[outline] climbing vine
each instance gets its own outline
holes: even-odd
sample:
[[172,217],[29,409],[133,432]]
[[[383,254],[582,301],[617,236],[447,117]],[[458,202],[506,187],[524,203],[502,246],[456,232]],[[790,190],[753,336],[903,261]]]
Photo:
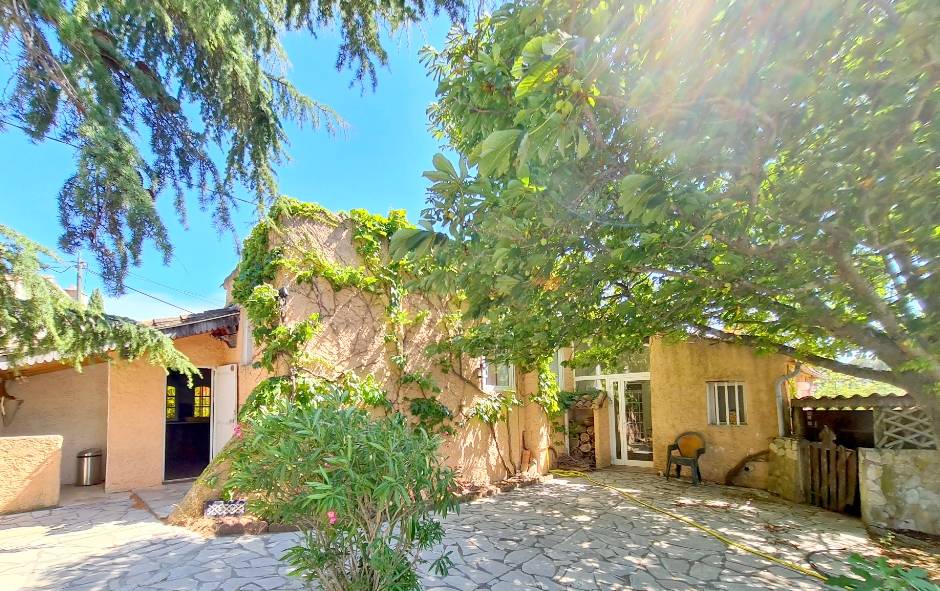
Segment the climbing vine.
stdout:
[[551,367],[551,358],[542,358],[538,360],[536,368],[537,372],[537,392],[531,397],[531,401],[541,407],[550,418],[556,415],[560,412],[559,399],[559,387],[556,374]]
[[[399,389],[413,384],[421,397],[408,399],[407,409],[417,420],[417,425],[430,433],[451,434],[453,414],[436,396],[441,393],[430,374],[412,370],[405,343],[407,329],[424,321],[429,313],[425,310],[409,312],[403,303],[408,293],[407,278],[428,263],[414,256],[390,257],[385,248],[397,230],[411,227],[403,210],[393,210],[386,216],[376,215],[362,209],[354,209],[346,213],[333,213],[318,205],[283,197],[273,204],[267,217],[256,227],[245,241],[242,260],[232,288],[233,298],[243,305],[254,327],[252,336],[264,347],[259,365],[272,371],[279,360],[295,373],[310,363],[305,346],[319,331],[319,319],[315,315],[299,322],[289,323],[281,315],[281,300],[288,296],[279,292],[271,285],[280,270],[287,273],[295,284],[312,284],[318,279],[324,279],[334,291],[353,289],[382,298],[385,305],[383,338]],[[309,220],[335,227],[347,220],[351,221],[352,243],[361,261],[360,265],[346,265],[333,262],[315,250],[302,248],[289,252],[285,245],[272,246],[271,237],[284,233],[283,223],[291,219]],[[372,406],[393,407],[392,401],[372,400]],[[395,403],[405,403],[400,397],[396,391]]]
[[520,406],[521,402],[514,391],[506,390],[494,392],[487,396],[479,398],[467,413],[468,418],[476,418],[488,426],[493,441],[501,461],[510,475],[517,472],[515,466],[506,459],[498,442],[497,425],[502,422],[507,424],[507,431],[509,413],[513,407]]

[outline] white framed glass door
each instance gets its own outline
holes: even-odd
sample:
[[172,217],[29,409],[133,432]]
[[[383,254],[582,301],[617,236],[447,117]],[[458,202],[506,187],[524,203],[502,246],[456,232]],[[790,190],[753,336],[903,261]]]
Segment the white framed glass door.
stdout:
[[608,397],[608,411],[611,463],[617,465],[631,465],[648,466],[652,465],[650,399],[650,372],[640,372],[617,374],[601,374],[599,366],[593,376],[576,376],[576,386],[591,387],[604,391]]
[[650,375],[649,371],[615,374],[602,374],[599,365],[591,375],[590,369],[578,372],[575,377],[575,387],[576,391],[601,390],[607,394],[607,404],[610,438],[610,463],[625,466],[653,466],[652,425],[650,413]]
[[649,375],[626,374],[618,376],[608,376],[605,381],[607,393],[609,397],[609,412],[611,443],[611,463],[621,465],[652,465],[651,424],[649,413]]

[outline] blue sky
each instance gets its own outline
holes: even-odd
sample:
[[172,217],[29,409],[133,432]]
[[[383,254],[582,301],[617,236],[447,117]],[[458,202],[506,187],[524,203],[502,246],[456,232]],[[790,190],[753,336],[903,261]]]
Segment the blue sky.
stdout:
[[[377,90],[350,87],[351,73],[334,70],[336,41],[330,34],[315,40],[308,35],[292,34],[284,40],[292,65],[289,77],[305,94],[336,109],[350,126],[345,136],[330,136],[323,130],[288,128],[291,160],[277,169],[281,193],[307,201],[314,201],[334,210],[360,207],[383,213],[392,208],[406,209],[415,221],[424,205],[426,182],[420,173],[430,168],[431,157],[440,149],[428,131],[425,110],[434,97],[434,84],[418,61],[418,51],[426,44],[441,47],[449,24],[444,18],[435,18],[386,41],[390,66],[380,71]],[[126,285],[193,311],[221,306],[225,299],[220,284],[238,261],[232,236],[218,234],[208,214],[199,210],[194,198],[190,202],[187,231],[181,227],[173,210],[171,194],[164,193],[159,204],[175,250],[172,262],[164,267],[161,256],[151,248],[145,252],[142,266],[132,269]],[[32,143],[18,130],[8,127],[0,136],[4,181],[0,187],[0,222],[51,248],[55,246],[61,229],[58,221],[57,192],[74,169],[74,149],[54,142]],[[131,291],[119,298],[106,297],[106,310],[138,319],[177,315],[185,312]],[[256,214],[252,206],[246,204],[234,216],[240,242],[253,225]],[[87,291],[102,284],[94,274],[97,264],[86,255],[91,270],[86,275]],[[65,287],[76,283],[74,267],[56,274],[57,281]],[[74,257],[65,257],[62,267],[67,267]],[[243,190],[240,196],[250,198]]]

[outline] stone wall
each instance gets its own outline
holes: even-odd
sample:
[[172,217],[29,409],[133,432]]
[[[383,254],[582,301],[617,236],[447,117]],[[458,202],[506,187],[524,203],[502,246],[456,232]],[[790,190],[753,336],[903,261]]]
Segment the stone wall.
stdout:
[[940,536],[940,450],[905,450],[860,448],[859,453],[859,480],[862,518],[867,524],[894,529],[918,531]]
[[0,464],[3,468],[3,478],[0,478],[0,514],[29,511],[54,506],[59,503],[60,483],[59,475],[62,453],[63,439],[62,435],[42,435],[40,436],[0,437]]
[[[407,371],[428,375],[440,389],[439,400],[452,411],[457,434],[445,438],[441,452],[447,463],[458,469],[463,478],[479,484],[500,480],[507,475],[499,451],[514,466],[525,470],[528,466],[521,466],[524,448],[529,451],[534,464],[533,471],[546,473],[551,463],[552,427],[541,408],[531,403],[512,409],[507,422],[497,425],[494,434],[488,426],[467,416],[476,401],[487,394],[480,389],[481,359],[454,356],[448,369],[434,362],[426,350],[445,335],[447,315],[452,311],[448,303],[435,296],[412,292],[403,298],[402,305],[414,321],[407,324],[401,339],[402,352],[407,359]],[[316,313],[319,317],[320,330],[311,342],[308,352],[311,362],[307,369],[311,374],[328,379],[336,379],[345,372],[373,376],[388,393],[395,408],[406,409],[409,399],[424,396],[416,385],[400,383],[399,369],[392,363],[390,344],[387,339],[387,303],[381,295],[350,287],[337,289],[322,277],[297,282],[292,273],[282,269],[274,282],[277,287],[288,286],[287,315],[289,321],[298,321]],[[282,231],[270,236],[287,257],[302,259],[306,253],[315,253],[331,265],[342,268],[363,268],[364,263],[354,244],[355,222],[341,216],[337,223],[300,217],[281,220]],[[519,398],[524,401],[537,390],[536,375],[516,372],[516,388]],[[244,367],[240,373],[240,397],[246,397],[263,373],[250,374]],[[238,357],[243,360],[258,356],[259,351],[245,351],[248,343],[239,342]]]
[[794,438],[774,438],[769,445],[769,454],[767,484],[768,491],[790,501],[797,502],[803,502],[802,481],[802,473],[800,466],[799,440]]

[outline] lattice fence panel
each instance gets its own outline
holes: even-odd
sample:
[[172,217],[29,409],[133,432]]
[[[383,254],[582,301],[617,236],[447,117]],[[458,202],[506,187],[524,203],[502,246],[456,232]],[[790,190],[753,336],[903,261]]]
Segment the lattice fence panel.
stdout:
[[874,408],[875,447],[879,448],[900,449],[936,449],[937,446],[927,414],[917,407],[895,409],[887,408]]

